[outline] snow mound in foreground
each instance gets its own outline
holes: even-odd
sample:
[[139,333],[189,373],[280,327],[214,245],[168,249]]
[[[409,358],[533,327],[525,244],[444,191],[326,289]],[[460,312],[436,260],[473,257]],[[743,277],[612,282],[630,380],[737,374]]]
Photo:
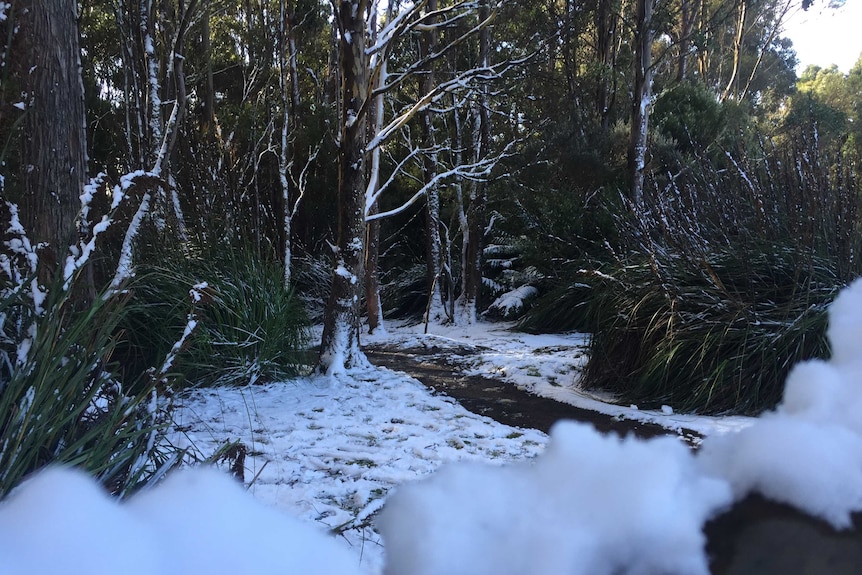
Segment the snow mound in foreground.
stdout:
[[862,511],[862,280],[857,280],[839,294],[829,309],[829,327],[827,333],[833,356],[829,361],[813,360],[797,364],[788,376],[782,401],[775,411],[764,415],[752,426],[736,434],[710,437],[705,440],[698,458],[705,472],[726,478],[731,484],[736,498],[740,499],[751,492],[757,492],[772,500],[788,504],[828,522],[837,529],[851,527],[851,512]]
[[287,517],[257,502],[232,479],[217,470],[205,468],[177,472],[153,489],[120,504],[107,496],[95,482],[82,472],[61,468],[50,468],[37,474],[19,487],[0,506],[0,573],[38,575],[85,573],[92,575],[185,575],[189,574],[232,575],[243,573],[274,573],[312,575],[345,575],[359,573],[355,558],[332,539],[309,525]]
[[398,488],[382,512],[378,524],[385,543],[388,575],[525,575],[597,575],[623,572],[634,574],[663,573],[693,575],[708,573],[701,525],[717,509],[730,503],[731,493],[727,483],[698,473],[691,451],[675,438],[661,438],[648,441],[600,434],[588,425],[561,421],[552,430],[548,450],[533,462],[503,467],[471,463],[453,464],[426,480]]

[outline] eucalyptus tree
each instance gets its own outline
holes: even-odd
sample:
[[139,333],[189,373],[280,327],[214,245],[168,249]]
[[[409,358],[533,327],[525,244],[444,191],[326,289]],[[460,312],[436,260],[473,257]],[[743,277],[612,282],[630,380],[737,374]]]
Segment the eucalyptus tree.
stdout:
[[630,138],[628,154],[629,184],[629,199],[636,205],[643,204],[643,193],[649,124],[650,109],[652,105],[652,93],[655,70],[652,53],[656,31],[654,27],[653,18],[659,0],[635,0],[634,34],[634,76],[632,94],[632,108]]
[[[427,70],[430,62],[441,59],[452,50],[487,27],[493,18],[487,0],[456,2],[433,11],[428,9],[428,0],[403,5],[393,2],[390,18],[379,31],[376,42],[371,42],[373,26],[369,26],[368,17],[379,13],[378,3],[365,0],[333,0],[333,21],[337,31],[339,63],[341,77],[339,134],[338,239],[333,247],[335,263],[331,290],[325,313],[320,358],[320,369],[332,373],[365,362],[359,347],[360,306],[364,273],[365,227],[367,222],[400,212],[424,197],[430,188],[447,178],[463,177],[480,179],[487,174],[491,158],[483,151],[465,164],[450,167],[436,174],[400,206],[370,216],[370,211],[404,166],[422,153],[421,145],[411,149],[384,182],[379,172],[367,173],[367,163],[374,151],[399,136],[407,125],[427,108],[482,78],[499,73],[486,65],[487,58],[469,69],[455,70],[446,78],[395,110],[384,119],[375,133],[368,133],[368,117],[379,96],[400,88],[408,81]],[[398,43],[414,31],[425,31],[437,27],[454,27],[466,22],[464,33],[449,37],[433,51],[397,70],[388,70],[385,64]]]
[[20,91],[16,94],[7,93],[15,105],[6,112],[7,119],[23,128],[16,134],[20,139],[19,181],[24,210],[24,223],[34,247],[39,246],[40,278],[44,283],[61,266],[68,246],[72,244],[75,234],[75,221],[88,172],[87,157],[85,111],[77,21],[77,0],[56,0],[52,2],[33,2],[26,6],[4,7],[6,34],[18,36],[5,38],[4,45],[12,50],[4,56],[4,80],[13,82]]

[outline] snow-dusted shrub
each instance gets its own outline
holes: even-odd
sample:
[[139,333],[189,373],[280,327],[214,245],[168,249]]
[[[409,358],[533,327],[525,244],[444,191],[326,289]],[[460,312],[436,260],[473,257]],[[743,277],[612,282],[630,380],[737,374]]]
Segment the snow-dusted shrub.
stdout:
[[330,293],[333,270],[333,263],[331,257],[307,254],[295,259],[295,269],[293,273],[293,285],[296,295],[303,303],[310,320],[316,323],[322,323],[326,304]]
[[595,324],[590,344],[591,359],[583,380],[586,386],[614,391],[629,402],[647,406],[667,404],[680,411],[757,413],[774,406],[780,399],[784,380],[792,365],[807,358],[828,356],[826,337],[826,308],[842,283],[822,261],[788,247],[778,245],[769,253],[736,252],[717,249],[697,261],[667,256],[657,261],[633,257],[609,272],[613,277],[598,280],[589,303]]
[[114,216],[125,195],[120,187],[115,189],[111,199],[107,213],[97,214],[91,203],[105,177],[100,175],[84,188],[77,225],[78,236],[59,266],[40,265],[38,247],[31,242],[19,218],[17,205],[7,202],[0,204],[2,226],[0,234],[0,498],[30,473],[50,463],[65,463],[81,467],[97,476],[112,491],[123,493],[153,478],[179,458],[172,449],[159,444],[164,421],[164,405],[158,401],[158,387],[164,381],[163,357],[153,369],[133,379],[123,378],[113,356],[123,332],[118,327],[128,309],[129,292],[111,289],[101,294],[92,294],[92,256],[103,233],[114,224]]
[[499,317],[503,319],[513,319],[519,317],[525,310],[531,301],[534,300],[538,293],[538,289],[530,285],[522,285],[509,291],[504,292],[494,300],[484,314],[488,317]]
[[[838,289],[862,272],[857,254],[862,247],[859,216],[861,205],[857,179],[850,166],[831,166],[826,150],[819,147],[816,139],[801,139],[799,150],[765,150],[750,142],[742,153],[724,153],[717,157],[697,157],[649,180],[645,205],[631,206],[616,217],[622,243],[599,268],[587,304],[592,322],[591,359],[585,374],[585,385],[615,390],[628,402],[713,413],[728,412],[758,413],[776,405],[781,396],[782,384],[792,364],[814,357],[827,357],[829,350],[825,336],[826,308]],[[584,282],[583,274],[571,273],[570,278]]]
[[118,341],[118,326],[125,312],[126,298],[98,297],[83,307],[63,290],[59,278],[48,291],[38,313],[32,300],[0,280],[0,319],[3,327],[4,363],[0,368],[0,498],[30,473],[50,463],[66,463],[78,466],[94,474],[113,491],[124,492],[149,479],[174,458],[157,441],[165,417],[156,400],[156,378],[145,375],[135,381],[122,381],[112,357]]
[[[281,266],[256,256],[253,250],[226,249],[220,253],[215,250],[204,256],[165,258],[160,265],[141,265],[134,286],[135,306],[124,325],[130,332],[130,346],[126,351],[130,360],[144,358],[143,365],[168,352],[176,339],[177,330],[182,330],[190,313],[195,314],[196,328],[173,365],[172,373],[183,377],[176,384],[240,384],[292,376],[305,369],[308,359],[305,349],[308,339],[308,321],[303,306],[292,290],[284,289]],[[190,301],[189,292],[194,287],[198,295],[195,301]]]

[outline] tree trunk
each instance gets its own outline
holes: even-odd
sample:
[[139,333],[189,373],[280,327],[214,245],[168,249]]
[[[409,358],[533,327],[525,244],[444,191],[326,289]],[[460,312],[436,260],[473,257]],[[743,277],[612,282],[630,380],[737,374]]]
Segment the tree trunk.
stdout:
[[211,10],[210,3],[206,2],[204,6],[204,10],[202,17],[201,48],[204,54],[205,62],[205,80],[204,85],[203,112],[201,120],[201,131],[205,134],[209,135],[215,132],[216,126],[215,101],[214,75],[211,44],[210,38],[211,34],[210,20],[211,16]]
[[721,98],[721,102],[725,101],[732,95],[738,96],[738,81],[742,52],[742,45],[745,29],[745,24],[747,9],[747,0],[740,0],[737,9],[737,16],[736,33],[734,38],[733,55],[733,62],[730,77]]
[[[442,244],[440,232],[440,201],[438,188],[434,183],[437,173],[437,161],[436,142],[433,123],[433,110],[429,107],[420,112],[422,133],[423,161],[423,180],[427,187],[425,208],[426,224],[426,276],[429,298],[428,306],[431,311],[431,316],[438,320],[442,319],[445,312],[445,307],[440,290],[441,258]],[[437,31],[434,18],[428,18],[428,29],[424,30],[420,38],[420,58],[428,58],[437,50]],[[435,63],[429,60],[420,81],[420,97],[431,93],[436,86]],[[427,12],[436,12],[438,5],[437,0],[429,0],[427,4]]]
[[29,97],[22,142],[23,174],[28,230],[33,241],[47,243],[40,255],[40,279],[45,282],[60,265],[74,236],[75,220],[79,206],[79,198],[86,182],[87,166],[85,109],[75,0],[32,1],[29,12],[22,12],[22,30],[27,46],[26,58],[22,59],[20,72]]
[[[470,204],[467,214],[468,235],[465,239],[463,271],[464,275],[462,301],[464,318],[468,323],[476,322],[482,284],[482,253],[484,238],[486,191],[487,185],[485,181],[471,182]],[[490,87],[484,83],[479,90],[478,100],[473,111],[474,119],[474,132],[472,145],[475,163],[488,156],[490,141],[490,115],[489,111]],[[488,67],[490,58],[490,29],[486,26],[479,31],[479,67]],[[487,0],[482,0],[478,9],[479,22],[484,22],[489,17],[490,11]]]
[[[367,236],[365,270],[365,281],[367,321],[369,333],[374,333],[381,330],[385,332],[380,294],[379,267],[380,219],[373,219],[367,223]],[[374,202],[368,214],[373,215],[379,212],[378,203]]]
[[319,363],[320,370],[332,375],[366,361],[359,348],[359,325],[365,230],[365,164],[364,157],[366,122],[358,116],[369,91],[368,57],[365,52],[365,0],[341,0],[336,3],[337,12],[335,18],[341,32],[339,40],[339,56],[342,70],[338,198],[338,235],[331,293],[326,307]]
[[611,0],[599,0],[595,18],[595,24],[597,32],[597,54],[598,60],[601,65],[601,73],[598,80],[597,93],[597,111],[600,121],[603,134],[607,134],[610,127],[609,123],[611,104],[611,79],[614,74],[612,56],[612,50],[616,17],[612,13]]
[[296,62],[295,45],[293,38],[293,15],[289,0],[280,0],[280,10],[278,44],[278,53],[280,100],[282,111],[282,120],[279,159],[279,175],[282,193],[283,207],[283,244],[284,248],[283,275],[285,289],[289,289],[292,276],[292,225],[295,212],[302,198],[293,188],[294,177],[291,172],[295,157],[293,142],[295,137],[296,117],[299,99],[295,66]]
[[628,164],[630,184],[629,191],[629,199],[636,205],[643,204],[643,192],[650,112],[654,71],[652,67],[652,47],[654,32],[652,28],[652,18],[655,0],[637,0],[635,39],[634,84],[633,89],[631,129],[628,156]]
[[679,50],[677,66],[677,81],[681,82],[688,78],[688,70],[689,54],[694,26],[700,11],[700,4],[701,0],[681,0],[680,9],[680,25]]

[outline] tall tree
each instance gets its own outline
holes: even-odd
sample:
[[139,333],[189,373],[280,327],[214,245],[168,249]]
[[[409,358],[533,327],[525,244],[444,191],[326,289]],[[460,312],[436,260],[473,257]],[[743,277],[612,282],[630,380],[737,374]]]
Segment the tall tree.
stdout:
[[86,131],[84,97],[77,20],[76,0],[53,0],[49,2],[31,2],[28,10],[18,11],[25,52],[19,61],[18,73],[26,92],[22,153],[23,178],[26,209],[26,220],[34,242],[45,243],[41,255],[43,281],[58,266],[73,238],[80,197],[87,175]]
[[629,198],[636,205],[643,203],[643,192],[649,129],[649,121],[654,73],[652,50],[654,37],[653,18],[657,0],[636,0],[635,5],[634,56],[634,74],[630,138],[628,154]]
[[[444,81],[400,106],[382,124],[379,130],[366,139],[367,116],[377,101],[376,96],[400,89],[426,69],[431,60],[443,58],[454,48],[484,30],[491,21],[490,8],[486,1],[484,11],[480,8],[478,21],[474,20],[473,4],[460,2],[432,12],[427,10],[427,0],[402,6],[380,32],[377,42],[370,43],[371,27],[367,26],[365,13],[368,3],[363,0],[333,2],[339,41],[339,65],[341,72],[339,159],[339,217],[338,240],[334,247],[336,262],[331,293],[326,308],[319,366],[326,372],[336,372],[365,360],[358,346],[359,309],[363,271],[364,226],[366,222],[399,213],[425,196],[429,188],[445,178],[464,176],[477,180],[487,177],[492,161],[486,152],[480,152],[480,159],[466,166],[454,166],[437,173],[433,181],[425,184],[397,208],[370,215],[374,205],[407,163],[421,155],[421,147],[412,147],[385,182],[366,184],[364,164],[366,157],[398,135],[427,108],[442,100],[447,93],[463,90],[477,79],[497,75],[496,71],[480,65],[466,70],[456,70]],[[473,22],[464,33],[455,36],[428,57],[408,60],[402,69],[387,73],[386,61],[400,40],[409,37],[410,33],[428,27],[428,21],[437,18],[437,26],[451,26],[462,21]],[[484,111],[477,109],[477,115],[488,114],[486,105]]]
[[359,347],[359,329],[361,290],[364,263],[366,199],[365,163],[366,123],[362,117],[369,94],[369,64],[366,49],[366,0],[336,0],[334,17],[338,32],[338,51],[342,76],[340,98],[341,106],[338,173],[338,234],[335,249],[336,264],[324,321],[320,355],[320,367],[328,373],[335,373],[365,361]]
[[[484,242],[485,210],[487,182],[483,180],[471,180],[469,184],[470,201],[466,216],[466,228],[463,232],[464,239],[463,258],[463,290],[461,296],[461,305],[465,321],[475,323],[482,285],[482,250]],[[471,112],[473,117],[473,130],[471,147],[475,164],[480,164],[486,160],[490,154],[491,131],[490,116],[490,87],[484,83],[480,88]],[[479,31],[478,46],[478,68],[485,70],[490,70],[490,29],[486,26]],[[488,0],[479,0],[478,18],[482,22],[490,18],[490,8]]]
[[[437,144],[435,136],[434,114],[429,106],[420,112],[423,154],[423,182],[426,188],[425,216],[426,256],[426,277],[429,288],[429,308],[440,320],[445,313],[440,286],[440,277],[442,269],[442,243],[440,231],[440,197],[436,179],[438,160]],[[429,18],[425,29],[421,31],[419,58],[428,62],[420,78],[419,92],[421,96],[432,93],[437,84],[436,75],[436,61],[430,58],[437,50],[437,38],[438,32],[433,18]],[[428,9],[431,14],[436,13],[438,6],[437,0],[428,0]]]

